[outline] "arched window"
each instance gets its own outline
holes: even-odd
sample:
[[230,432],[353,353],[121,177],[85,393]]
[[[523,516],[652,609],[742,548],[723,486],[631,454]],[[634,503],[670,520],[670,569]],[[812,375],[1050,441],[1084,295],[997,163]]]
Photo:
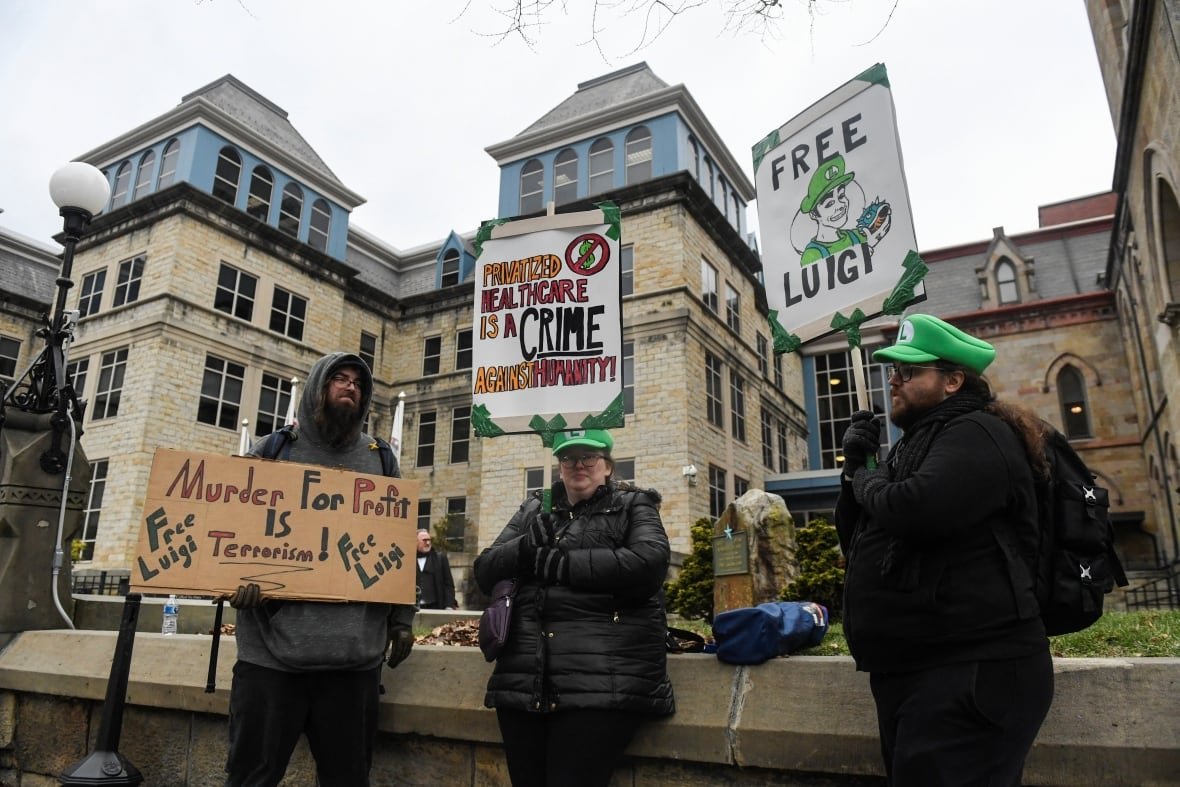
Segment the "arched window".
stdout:
[[298,184],[291,182],[284,187],[280,205],[279,230],[293,237],[298,237],[300,226],[303,202],[303,193]]
[[154,152],[149,150],[142,157],[139,164],[135,188],[133,193],[132,200],[138,199],[148,193],[152,180],[152,172],[155,160],[155,156]]
[[249,192],[247,199],[246,212],[251,216],[263,222],[268,222],[270,208],[273,192],[273,177],[271,171],[265,166],[260,165],[255,167],[252,174]]
[[1158,177],[1158,216],[1160,245],[1166,273],[1168,288],[1161,296],[1168,303],[1180,302],[1180,204],[1168,181]]
[[126,202],[130,185],[131,165],[129,161],[124,161],[119,166],[115,178],[115,184],[112,192],[111,203],[112,207],[118,207]]
[[726,181],[724,177],[719,175],[718,178],[717,203],[719,208],[721,208],[723,214],[728,220],[728,189]]
[[236,204],[237,195],[242,167],[240,155],[231,146],[225,146],[220,152],[215,173],[212,192],[214,196],[232,205]]
[[327,201],[321,198],[315,200],[312,205],[308,238],[309,245],[320,251],[326,251],[329,235],[331,219],[330,209]]
[[180,148],[179,140],[173,139],[166,144],[163,151],[157,183],[157,190],[160,190],[172,184],[175,178],[177,164]]
[[1016,280],[1015,268],[1011,262],[1005,259],[995,265],[995,276],[997,287],[997,296],[999,304],[1015,303],[1019,301],[1019,295]]
[[520,213],[525,214],[537,212],[543,208],[543,165],[538,159],[531,159],[522,166],[520,177]]
[[611,189],[614,185],[613,174],[613,144],[608,138],[600,138],[591,145],[589,156],[589,193],[594,194]]
[[578,176],[577,172],[578,158],[574,150],[567,147],[556,156],[554,170],[554,202],[559,206],[573,201],[577,198]]
[[460,255],[457,249],[449,249],[444,253],[440,279],[440,287],[446,287],[451,286],[459,283],[460,261]]
[[649,180],[652,176],[652,136],[647,126],[638,126],[629,132],[625,140],[626,183],[631,184]]
[[691,170],[693,177],[699,181],[701,176],[700,169],[700,148],[695,138],[690,135],[688,139],[692,153],[692,166]]
[[713,165],[710,158],[707,155],[705,158],[706,178],[705,182],[702,184],[711,199],[714,199],[715,190]]
[[1074,439],[1090,437],[1092,433],[1086,399],[1084,378],[1075,366],[1065,365],[1057,374],[1057,387],[1064,431],[1067,438]]

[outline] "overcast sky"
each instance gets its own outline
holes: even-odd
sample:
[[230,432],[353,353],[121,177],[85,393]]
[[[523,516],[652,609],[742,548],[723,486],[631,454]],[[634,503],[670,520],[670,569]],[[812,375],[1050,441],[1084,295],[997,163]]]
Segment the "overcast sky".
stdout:
[[[805,0],[783,0],[786,16],[775,39],[723,31],[722,1],[710,0],[675,19],[659,39],[634,52],[642,31],[639,16],[600,15],[602,53],[587,41],[592,22],[583,9],[562,16],[558,2],[531,47],[516,37],[497,42],[495,8],[506,0],[429,0],[367,3],[359,0],[0,0],[0,225],[47,244],[62,225],[46,187],[56,167],[177,105],[182,96],[230,72],[278,105],[343,183],[367,199],[350,221],[401,250],[442,240],[451,229],[466,233],[497,213],[498,169],[483,148],[511,138],[575,91],[577,83],[644,60],[667,84],[685,84],[752,181],[751,146],[825,94],[875,63],[887,65],[920,250],[990,238],[995,225],[1015,234],[1037,227],[1037,206],[1110,189],[1115,147],[1113,128],[1082,0],[901,0],[883,0],[820,0],[824,12],[809,19]],[[571,8],[590,8],[590,0],[573,0]]]

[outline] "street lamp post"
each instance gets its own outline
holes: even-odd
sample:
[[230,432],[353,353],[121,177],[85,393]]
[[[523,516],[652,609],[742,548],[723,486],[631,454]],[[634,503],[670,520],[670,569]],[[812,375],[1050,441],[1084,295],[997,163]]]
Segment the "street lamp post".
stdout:
[[69,596],[68,556],[63,549],[80,527],[82,507],[90,478],[90,468],[78,444],[83,409],[65,373],[68,346],[72,340],[76,313],[65,311],[76,245],[91,218],[105,206],[110,191],[105,176],[92,165],[74,161],[57,171],[50,180],[50,192],[64,220],[64,254],[53,310],[37,334],[45,343],[29,367],[0,398],[0,518],[10,526],[0,531],[0,647],[20,631],[74,626],[61,601]]

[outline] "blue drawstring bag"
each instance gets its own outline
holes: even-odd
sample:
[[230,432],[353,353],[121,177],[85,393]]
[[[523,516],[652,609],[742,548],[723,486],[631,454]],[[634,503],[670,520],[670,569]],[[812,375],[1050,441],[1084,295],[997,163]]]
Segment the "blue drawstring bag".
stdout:
[[723,662],[742,665],[757,665],[775,657],[818,645],[828,630],[829,616],[826,608],[814,602],[776,601],[718,613],[711,624],[717,647],[717,657]]

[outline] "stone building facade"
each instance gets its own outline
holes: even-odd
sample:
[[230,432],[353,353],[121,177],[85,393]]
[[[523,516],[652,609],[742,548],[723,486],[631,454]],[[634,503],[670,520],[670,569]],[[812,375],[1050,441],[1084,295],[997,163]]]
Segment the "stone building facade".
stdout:
[[1161,592],[1180,597],[1180,467],[1177,444],[1180,439],[1180,412],[1169,395],[1180,389],[1180,198],[1180,53],[1175,44],[1180,32],[1180,5],[1170,0],[1087,0],[1086,5],[1117,138],[1117,147],[1113,186],[1118,199],[1105,276],[1106,285],[1113,291],[1139,425],[1139,438],[1156,534],[1163,545],[1163,562],[1171,566],[1169,579]]

